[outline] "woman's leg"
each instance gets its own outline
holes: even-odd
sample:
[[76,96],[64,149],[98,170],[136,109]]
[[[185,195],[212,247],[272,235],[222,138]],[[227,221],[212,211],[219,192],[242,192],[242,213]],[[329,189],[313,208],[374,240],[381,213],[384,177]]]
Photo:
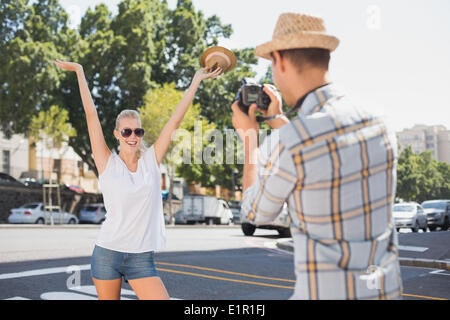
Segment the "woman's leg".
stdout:
[[136,294],[139,300],[168,300],[169,296],[165,287],[162,281],[159,277],[148,277],[144,278],[130,280],[129,278],[128,282]]
[[120,296],[121,290],[122,279],[120,278],[113,280],[100,280],[93,278],[91,279],[93,280],[98,296],[99,300],[120,300]]

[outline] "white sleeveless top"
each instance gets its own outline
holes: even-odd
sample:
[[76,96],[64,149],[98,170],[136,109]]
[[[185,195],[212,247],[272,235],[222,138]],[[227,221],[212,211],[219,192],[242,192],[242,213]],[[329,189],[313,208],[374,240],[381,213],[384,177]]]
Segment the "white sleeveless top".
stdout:
[[103,195],[104,203],[107,212],[106,219],[102,225],[97,239],[96,244],[107,249],[130,253],[138,253],[163,249],[165,245],[165,229],[161,189],[161,174],[154,150],[154,146],[150,146],[138,161],[138,167],[135,173],[131,172],[118,154],[112,151],[105,169],[99,176],[100,189]]

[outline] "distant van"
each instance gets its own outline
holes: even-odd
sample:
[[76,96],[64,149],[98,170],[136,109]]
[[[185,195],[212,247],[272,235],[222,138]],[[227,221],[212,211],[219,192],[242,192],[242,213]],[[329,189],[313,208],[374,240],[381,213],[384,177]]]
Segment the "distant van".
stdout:
[[233,220],[233,214],[226,201],[211,196],[193,195],[185,195],[182,201],[182,208],[179,215],[181,215],[180,219],[185,221],[188,224],[200,223],[213,224],[230,224]]

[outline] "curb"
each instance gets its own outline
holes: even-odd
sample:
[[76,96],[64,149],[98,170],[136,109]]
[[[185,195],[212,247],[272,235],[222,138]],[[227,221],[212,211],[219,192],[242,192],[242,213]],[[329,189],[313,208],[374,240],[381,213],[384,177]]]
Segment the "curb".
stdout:
[[[52,226],[50,225],[28,224],[0,224],[0,229],[99,229],[102,225],[90,224],[79,224],[71,225],[67,224],[61,225],[56,225]],[[200,224],[196,225],[165,225],[166,229],[182,229],[180,228],[191,229],[205,228],[212,229],[223,229],[240,228],[240,225],[235,224],[231,225],[205,225]]]
[[[404,266],[417,267],[431,268],[435,269],[450,270],[450,261],[415,258],[407,258],[399,257],[399,261],[400,265]],[[284,250],[288,251],[293,252],[293,241],[284,239],[277,241],[277,247]]]
[[435,269],[450,270],[450,261],[440,260],[423,259],[417,258],[405,258],[399,257],[399,259],[400,265],[404,266],[419,267],[431,268]]

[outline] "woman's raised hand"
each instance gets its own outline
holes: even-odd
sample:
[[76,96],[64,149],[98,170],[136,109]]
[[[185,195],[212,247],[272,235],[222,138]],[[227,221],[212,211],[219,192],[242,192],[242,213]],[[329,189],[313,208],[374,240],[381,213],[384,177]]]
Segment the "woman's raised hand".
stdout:
[[76,72],[82,70],[82,66],[81,65],[77,63],[71,62],[62,61],[58,59],[57,59],[53,61],[54,64],[60,68],[61,68],[68,71],[72,71]]
[[194,76],[193,81],[194,82],[200,82],[203,80],[211,78],[213,79],[218,77],[222,72],[222,68],[218,68],[212,72],[208,72],[208,68],[203,68],[199,70],[198,70]]

